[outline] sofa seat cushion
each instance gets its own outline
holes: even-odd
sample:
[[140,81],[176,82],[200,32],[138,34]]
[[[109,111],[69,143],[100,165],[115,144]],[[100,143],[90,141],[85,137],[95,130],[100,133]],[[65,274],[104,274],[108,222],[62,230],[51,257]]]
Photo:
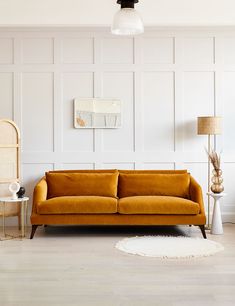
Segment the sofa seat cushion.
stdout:
[[179,215],[185,214],[190,215],[195,215],[199,213],[200,209],[199,204],[190,200],[185,199],[177,197],[159,196],[135,196],[131,197],[127,197],[119,199],[118,208],[118,212],[121,214],[159,214],[170,215],[174,214]]
[[93,196],[67,196],[63,197],[58,197],[46,200],[41,202],[37,204],[37,213],[40,214],[109,214],[117,212],[117,199],[109,197]]

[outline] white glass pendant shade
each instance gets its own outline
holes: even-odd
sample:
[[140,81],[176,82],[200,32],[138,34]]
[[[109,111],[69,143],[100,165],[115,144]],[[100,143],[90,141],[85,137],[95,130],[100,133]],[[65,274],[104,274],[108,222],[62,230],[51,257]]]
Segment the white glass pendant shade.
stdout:
[[133,35],[140,34],[144,32],[144,29],[143,22],[140,16],[136,10],[132,8],[122,8],[115,14],[111,30],[112,33],[118,35]]

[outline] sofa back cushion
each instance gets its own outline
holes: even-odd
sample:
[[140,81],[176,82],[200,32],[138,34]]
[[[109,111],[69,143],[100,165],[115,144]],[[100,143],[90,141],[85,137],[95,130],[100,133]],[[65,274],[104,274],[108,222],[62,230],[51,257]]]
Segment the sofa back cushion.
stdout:
[[190,176],[188,173],[180,174],[158,174],[160,173],[152,174],[129,174],[119,173],[118,190],[118,195],[120,198],[134,196],[149,196],[147,195],[156,196],[172,196],[185,198],[189,198],[189,194]]
[[50,198],[64,196],[94,196],[115,197],[117,196],[117,192],[118,170],[113,173],[50,173],[46,172],[46,179],[48,187],[48,191],[47,198]]
[[119,170],[115,169],[76,169],[74,170],[54,170],[47,172],[50,173],[115,173]]
[[164,170],[160,169],[156,170],[133,170],[127,169],[129,170],[118,170],[120,174],[186,174],[188,171],[186,169],[176,170]]

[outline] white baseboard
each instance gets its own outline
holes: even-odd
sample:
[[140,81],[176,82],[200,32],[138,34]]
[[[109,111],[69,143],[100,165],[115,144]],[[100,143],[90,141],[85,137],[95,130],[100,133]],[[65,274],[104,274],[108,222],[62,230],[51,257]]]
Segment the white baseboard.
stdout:
[[235,223],[235,213],[222,213],[222,222],[230,222]]

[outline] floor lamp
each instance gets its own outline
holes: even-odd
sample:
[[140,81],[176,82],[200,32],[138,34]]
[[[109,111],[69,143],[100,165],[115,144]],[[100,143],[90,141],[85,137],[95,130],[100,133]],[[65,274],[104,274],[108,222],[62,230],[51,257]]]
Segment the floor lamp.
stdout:
[[[217,135],[222,133],[221,124],[222,118],[220,117],[210,116],[212,117],[198,117],[197,122],[197,134],[200,135],[208,135],[208,147],[207,149],[209,154],[211,151],[211,135]],[[210,160],[208,156],[208,176],[207,180],[208,186],[208,192],[210,192],[211,175]],[[210,196],[208,196],[207,205],[208,203],[208,208],[207,225],[207,229],[210,229]]]

